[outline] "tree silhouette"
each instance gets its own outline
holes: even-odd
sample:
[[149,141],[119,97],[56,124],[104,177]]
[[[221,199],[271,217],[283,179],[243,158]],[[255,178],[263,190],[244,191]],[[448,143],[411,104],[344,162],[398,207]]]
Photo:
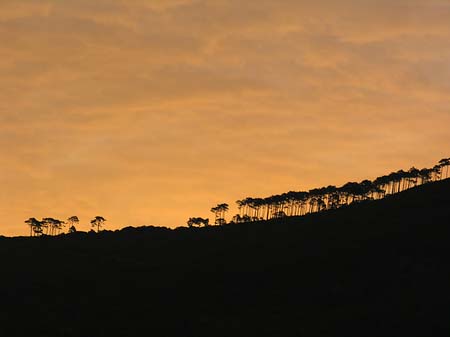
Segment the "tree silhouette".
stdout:
[[417,185],[420,172],[417,168],[413,167],[408,171],[407,177],[408,185],[407,183],[407,188],[410,188],[412,184],[413,188],[414,187]]
[[[351,203],[384,198],[387,194],[395,194],[416,186],[422,184],[441,179],[444,175],[444,167],[445,169],[445,177],[448,177],[448,172],[450,164],[450,158],[445,158],[432,168],[426,168],[419,170],[414,167],[407,171],[401,170],[385,175],[378,177],[374,180],[364,180],[360,183],[354,182],[348,182],[340,187],[332,186],[312,189],[308,192],[299,191],[299,192],[292,191],[278,195],[274,195],[264,198],[256,198],[248,197],[244,199],[236,201],[239,213],[234,216],[232,220],[235,223],[262,220],[264,216],[266,220],[287,216],[300,216],[310,213],[319,212],[331,209],[335,209]],[[223,214],[220,205],[210,209],[215,215],[215,224],[219,223],[223,217]]]
[[76,216],[72,216],[68,218],[67,221],[68,226],[70,226],[69,228],[69,232],[70,232],[71,227],[76,228],[75,225],[76,227],[79,223],[79,218]]
[[429,169],[425,168],[419,171],[419,176],[421,179],[421,184],[424,184],[430,182],[432,179],[433,169]]
[[274,218],[281,218],[286,217],[286,213],[283,211],[278,211],[274,213]]
[[209,226],[209,220],[208,218],[206,219],[199,217],[191,217],[187,222],[188,227],[192,227],[196,226],[200,227],[202,225],[206,227]]
[[49,218],[43,218],[42,221],[43,226],[47,231],[46,235],[54,235],[59,234],[62,228],[65,223],[63,221],[56,219],[48,217]]
[[35,218],[30,218],[24,222],[30,226],[30,236],[39,236],[43,234],[43,229],[42,227],[43,223]]
[[235,214],[232,218],[231,223],[238,223],[242,222],[242,218],[240,214],[238,213],[239,214]]
[[92,220],[91,221],[91,225],[94,229],[95,227],[97,228],[97,232],[100,232],[100,229],[103,225],[106,220],[106,219],[101,216],[97,216]]
[[211,208],[210,212],[214,213],[215,217],[215,224],[217,225],[221,225],[226,224],[225,215],[225,214],[229,209],[229,205],[225,203],[221,203],[223,204],[219,204],[215,207]]
[[442,173],[442,166],[438,164],[439,165],[435,165],[432,169],[432,176],[434,181],[439,180],[441,179]]
[[[330,185],[326,187],[316,188],[307,191],[294,191],[262,198],[255,198],[249,197],[236,201],[239,213],[233,216],[232,222],[239,223],[291,216],[302,216],[308,213],[320,212],[337,208],[357,202],[369,200],[381,199],[390,194],[395,194],[416,186],[448,177],[450,162],[450,158],[443,158],[434,167],[419,169],[413,167],[406,171],[400,170],[378,177],[374,180],[364,180],[359,183],[355,182],[349,182],[339,187]],[[46,235],[58,235],[66,222],[54,218],[46,217],[40,221],[35,218],[30,218],[24,222],[30,227],[30,236]],[[227,203],[222,203],[210,209],[215,214],[214,224],[219,225],[226,224],[225,216],[230,207]],[[209,219],[204,219],[200,217],[194,217],[187,221],[188,227],[199,226],[209,226]],[[71,216],[66,220],[69,226],[69,233],[74,233],[79,222],[78,216]],[[99,232],[106,219],[97,215],[91,222],[91,226]]]
[[439,166],[440,164],[441,168],[446,168],[445,178],[448,178],[448,174],[450,163],[450,158],[444,158],[439,161]]
[[54,221],[53,225],[55,229],[56,234],[59,235],[64,227],[66,223],[63,221],[56,219],[54,219]]

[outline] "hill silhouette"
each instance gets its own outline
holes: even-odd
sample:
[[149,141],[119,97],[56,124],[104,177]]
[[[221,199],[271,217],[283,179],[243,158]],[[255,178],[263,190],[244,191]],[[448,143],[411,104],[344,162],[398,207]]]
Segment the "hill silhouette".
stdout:
[[170,229],[154,227],[130,228],[115,232],[75,233],[54,237],[0,238],[0,252],[2,259],[0,332],[2,336],[224,336],[448,336],[450,332],[449,314],[450,310],[450,178],[413,188],[380,200],[363,202],[301,217],[293,217],[215,227]]

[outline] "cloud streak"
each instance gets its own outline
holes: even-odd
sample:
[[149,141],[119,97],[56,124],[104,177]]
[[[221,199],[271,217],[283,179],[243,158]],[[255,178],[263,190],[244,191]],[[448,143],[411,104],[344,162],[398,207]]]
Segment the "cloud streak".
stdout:
[[412,165],[428,166],[445,154],[450,144],[449,122],[450,32],[450,7],[446,1],[432,0],[425,2],[417,0],[273,1],[244,2],[235,0],[203,1],[199,0],[129,1],[52,0],[19,2],[5,0],[0,5],[0,169],[0,234],[27,234],[23,221],[27,217],[80,215],[85,230],[90,217],[100,214],[111,220],[112,227],[153,223],[170,226],[182,225],[189,216],[206,215],[213,203],[225,201],[232,202],[247,195],[266,195],[292,189],[307,189],[326,184],[339,184],[351,179],[371,178],[388,171]]

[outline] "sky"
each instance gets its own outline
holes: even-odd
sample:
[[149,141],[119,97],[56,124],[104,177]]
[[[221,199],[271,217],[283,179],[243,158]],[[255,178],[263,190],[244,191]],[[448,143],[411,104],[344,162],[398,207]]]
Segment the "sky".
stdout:
[[446,0],[265,0],[253,1],[231,0],[0,0],[0,235],[27,235],[29,230],[23,221],[31,217],[80,218],[79,230],[89,230],[89,221],[97,215],[105,216],[107,229],[144,225],[181,226],[192,216],[213,217],[210,208],[223,201],[231,204],[245,197],[263,197],[284,192],[370,179],[403,168],[432,167],[439,159],[450,156],[450,2]]

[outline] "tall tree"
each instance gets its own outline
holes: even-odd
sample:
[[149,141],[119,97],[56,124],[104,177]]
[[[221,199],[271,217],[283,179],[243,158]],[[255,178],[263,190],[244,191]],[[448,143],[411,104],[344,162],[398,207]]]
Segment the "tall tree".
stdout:
[[61,220],[57,219],[54,219],[53,223],[54,231],[54,235],[58,235],[60,234],[62,230],[65,225],[65,222]]
[[67,219],[67,223],[69,227],[69,232],[72,227],[75,228],[75,232],[76,230],[76,226],[78,226],[79,222],[79,218],[76,216],[72,216]]
[[419,171],[419,176],[421,179],[421,184],[424,184],[430,182],[432,178],[433,170],[433,169],[424,168]]
[[[366,200],[381,199],[390,194],[395,194],[403,191],[415,186],[429,182],[435,180],[442,179],[445,169],[445,177],[448,177],[448,173],[450,164],[450,158],[445,158],[439,161],[439,164],[430,169],[426,168],[419,170],[413,167],[407,171],[399,170],[388,175],[384,175],[377,178],[373,181],[365,180],[359,183],[355,182],[349,182],[338,188],[333,186],[312,189],[308,192],[296,192],[292,191],[278,195],[274,195],[264,198],[254,198],[248,197],[242,200],[236,201],[239,211],[233,218],[234,223],[261,220],[265,219],[268,220],[274,217],[304,215],[308,213],[318,212],[329,209],[335,209],[345,205]],[[210,210],[215,214],[215,224],[221,223],[224,217],[224,209],[229,210],[227,204],[220,204]]]
[[446,169],[445,178],[448,178],[448,174],[450,163],[450,158],[444,158],[439,161],[439,165],[443,168],[445,167]]
[[417,184],[419,182],[417,181],[420,174],[420,172],[417,168],[413,167],[411,167],[408,172],[408,179],[407,177],[408,183],[407,188],[410,188],[411,184],[414,188]]
[[59,234],[62,228],[65,223],[63,221],[53,218],[48,217],[42,219],[42,222],[47,231],[47,234],[50,235],[54,235]]
[[229,205],[225,203],[221,203],[223,204],[219,204],[215,207],[211,208],[210,212],[214,213],[215,217],[215,224],[218,225],[222,225],[226,223],[225,217],[225,213],[229,210]]
[[104,226],[103,225],[106,221],[106,219],[101,216],[97,216],[92,220],[91,221],[91,225],[94,229],[95,227],[97,228],[97,232],[100,232],[100,228]]
[[24,222],[30,227],[30,236],[38,236],[42,235],[43,229],[42,231],[42,227],[43,223],[35,218],[30,218]]
[[53,223],[54,219],[49,217],[45,217],[47,218],[43,218],[42,221],[43,225],[46,230],[46,235],[52,235],[53,227]]

